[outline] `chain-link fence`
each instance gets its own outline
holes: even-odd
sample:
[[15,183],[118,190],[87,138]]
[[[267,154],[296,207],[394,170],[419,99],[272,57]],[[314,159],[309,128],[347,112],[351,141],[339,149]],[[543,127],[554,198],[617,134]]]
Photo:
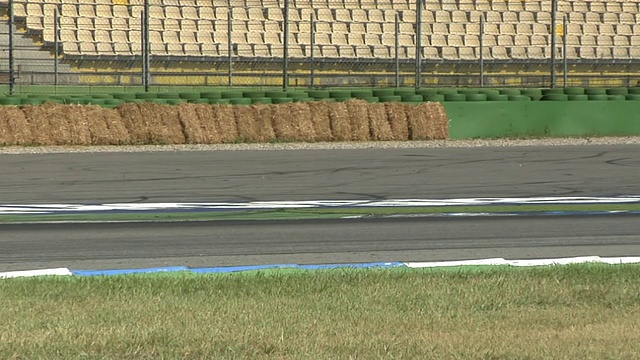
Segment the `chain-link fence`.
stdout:
[[222,0],[2,0],[0,31],[0,82],[12,84],[115,85],[336,86],[503,86],[636,85],[640,68],[640,0],[583,1],[530,0]]

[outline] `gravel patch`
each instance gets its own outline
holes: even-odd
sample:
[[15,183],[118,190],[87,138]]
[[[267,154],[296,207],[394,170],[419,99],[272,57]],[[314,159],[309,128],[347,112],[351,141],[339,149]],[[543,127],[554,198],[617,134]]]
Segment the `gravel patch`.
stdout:
[[573,146],[596,145],[640,145],[640,137],[594,137],[592,138],[552,138],[530,139],[497,139],[449,140],[411,141],[379,141],[357,142],[329,142],[307,143],[250,143],[202,145],[198,144],[180,145],[150,145],[128,146],[59,146],[37,147],[0,147],[0,154],[36,154],[59,153],[99,153],[122,152],[167,152],[190,151],[261,151],[294,150],[325,150],[329,149],[338,150],[361,149],[404,149],[427,148],[465,148],[488,147],[521,147],[544,146]]

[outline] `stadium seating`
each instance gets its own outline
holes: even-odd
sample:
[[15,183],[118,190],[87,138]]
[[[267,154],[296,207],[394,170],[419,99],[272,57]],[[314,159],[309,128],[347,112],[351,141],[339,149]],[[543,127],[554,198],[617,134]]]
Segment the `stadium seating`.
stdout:
[[[469,0],[427,0],[422,12],[422,55],[429,61],[478,61],[481,41],[488,49],[483,53],[488,60],[505,61],[541,60],[550,57],[551,1],[495,0],[491,1]],[[282,57],[284,47],[283,0],[230,0],[229,5],[221,6],[211,0],[150,0],[150,31],[151,51],[153,56],[208,57],[226,57],[229,41],[235,57],[258,58]],[[398,57],[409,58],[415,55],[416,37],[416,13],[414,1],[400,0],[289,0],[289,55],[293,58],[304,58],[310,55],[312,29],[318,51],[313,55],[320,58],[371,59],[393,59],[396,55],[395,19],[399,18]],[[122,57],[139,55],[141,46],[143,0],[15,0],[14,14],[30,33],[41,35],[45,46],[53,46],[54,7],[58,6],[61,49],[66,56],[85,56]],[[560,27],[562,16],[567,15],[567,57],[572,60],[640,60],[640,0],[618,0],[600,1],[584,0],[560,1],[558,5]],[[480,34],[480,17],[485,19],[484,34]],[[558,36],[558,47],[562,46],[562,37]],[[311,29],[312,15],[315,23]]]

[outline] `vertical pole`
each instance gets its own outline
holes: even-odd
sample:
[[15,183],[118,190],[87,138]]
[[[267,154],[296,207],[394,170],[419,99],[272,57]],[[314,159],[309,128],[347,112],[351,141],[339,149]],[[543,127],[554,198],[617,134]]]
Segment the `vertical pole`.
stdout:
[[480,30],[479,41],[480,51],[479,55],[480,67],[480,87],[484,87],[485,80],[484,57],[484,44],[485,22],[485,16],[483,12],[480,17]]
[[231,88],[233,85],[233,55],[232,32],[232,19],[231,8],[230,3],[228,9],[228,14],[227,18],[228,24],[227,28],[228,32],[227,36],[228,64],[228,84]]
[[400,77],[399,48],[399,15],[397,11],[395,14],[395,41],[394,45],[395,49],[395,82],[396,88],[400,87]]
[[142,75],[141,73],[142,80],[142,84],[145,89],[147,88],[146,77],[146,58],[147,54],[145,36],[146,31],[145,30],[146,26],[145,19],[145,11],[146,7],[143,6],[143,8],[140,14],[141,28],[141,38],[140,36],[141,41],[140,46],[141,44],[141,49]]
[[310,82],[310,86],[314,88],[315,82],[315,55],[314,51],[315,43],[315,14],[312,10],[310,18],[310,58],[311,63],[310,65],[311,69],[310,77],[311,75]]
[[567,15],[565,14],[563,18],[563,34],[562,38],[563,44],[563,74],[564,80],[563,78],[564,88],[568,87],[568,72],[567,49],[567,26],[568,24],[567,19]]
[[427,0],[416,0],[416,22],[415,26],[416,30],[416,36],[415,43],[416,41],[415,68],[416,71],[415,76],[415,84],[416,90],[420,88],[421,81],[422,65],[421,53],[422,47],[421,41],[422,27],[422,13],[423,1]]
[[283,21],[283,69],[282,80],[283,90],[287,91],[288,83],[288,75],[289,61],[288,57],[289,35],[289,0],[284,0]]
[[552,5],[551,14],[551,23],[552,21],[551,28],[551,88],[556,88],[556,46],[557,40],[556,36],[557,32],[556,26],[557,20],[557,0],[551,0]]
[[143,55],[142,57],[143,61],[143,73],[144,91],[147,92],[149,91],[150,83],[150,58],[151,54],[150,41],[150,21],[149,0],[144,0],[144,8],[142,22],[142,27],[143,33],[142,39],[143,43],[142,47]]
[[8,42],[9,50],[8,48],[9,64],[9,91],[10,95],[14,94],[15,90],[14,55],[13,51],[14,49],[14,33],[13,29],[14,23],[14,0],[9,0],[8,7],[9,5],[9,13]]
[[54,9],[54,86],[58,87],[57,86],[59,82],[59,24],[59,16],[58,9],[57,5]]

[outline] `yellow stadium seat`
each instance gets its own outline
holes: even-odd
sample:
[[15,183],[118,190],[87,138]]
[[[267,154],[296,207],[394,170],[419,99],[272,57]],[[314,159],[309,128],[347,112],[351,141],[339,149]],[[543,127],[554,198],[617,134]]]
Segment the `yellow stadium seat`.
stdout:
[[511,57],[514,59],[520,60],[524,60],[528,59],[528,55],[526,51],[526,48],[521,46],[516,46],[512,48],[511,53]]
[[93,42],[80,42],[79,45],[79,51],[80,55],[98,55],[97,49],[96,48],[96,44]]
[[474,60],[478,59],[476,54],[475,49],[467,47],[461,47],[463,48],[459,48],[459,56],[461,60]]
[[113,48],[115,55],[128,56],[133,55],[133,54],[129,45],[125,42],[116,42],[113,44]]
[[[442,58],[442,56],[438,48],[431,46],[426,46],[425,48],[424,46],[422,53],[422,57],[425,59],[434,60],[438,60]],[[411,57],[415,56],[415,52],[411,54],[410,50],[411,48],[407,48],[407,57]]]
[[372,52],[373,50],[373,57],[378,58],[390,58],[391,54],[388,47],[384,46],[374,46]]
[[78,55],[80,54],[78,46],[79,45],[75,42],[63,42],[63,53],[70,55]]
[[325,45],[321,46],[322,55],[323,57],[332,58],[338,58],[340,57],[338,53],[337,47],[333,45]]
[[447,46],[442,48],[442,59],[447,60],[451,60],[455,61],[460,59],[459,55],[458,54],[458,48],[449,46]]
[[601,59],[611,59],[613,58],[612,49],[611,47],[597,47],[596,50],[596,58]]
[[621,59],[626,60],[630,58],[629,49],[628,47],[614,47],[612,57],[615,59]]

